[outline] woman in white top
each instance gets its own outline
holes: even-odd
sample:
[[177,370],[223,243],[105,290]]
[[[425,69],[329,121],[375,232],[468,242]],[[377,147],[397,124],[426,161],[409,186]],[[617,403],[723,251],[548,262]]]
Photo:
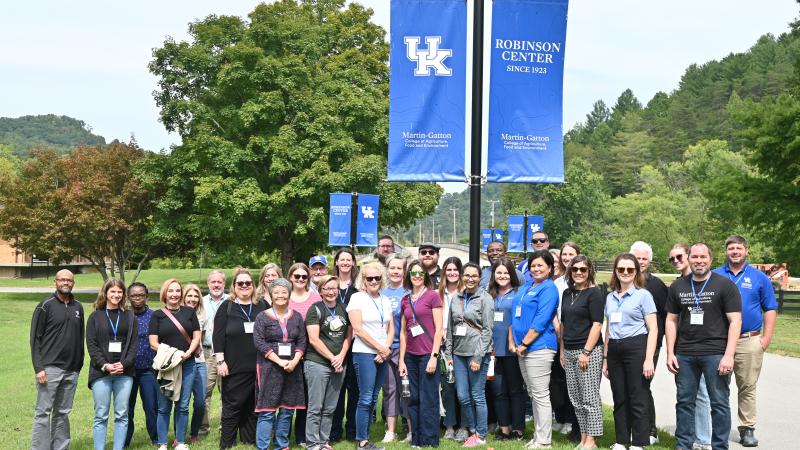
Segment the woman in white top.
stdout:
[[358,291],[351,297],[347,310],[355,338],[352,346],[353,364],[356,372],[359,392],[356,414],[356,438],[359,449],[374,450],[380,449],[369,441],[369,429],[370,421],[376,405],[380,388],[383,384],[388,366],[386,362],[390,357],[394,333],[393,317],[390,301],[380,292],[385,286],[385,269],[379,262],[365,264],[360,273],[357,282]]

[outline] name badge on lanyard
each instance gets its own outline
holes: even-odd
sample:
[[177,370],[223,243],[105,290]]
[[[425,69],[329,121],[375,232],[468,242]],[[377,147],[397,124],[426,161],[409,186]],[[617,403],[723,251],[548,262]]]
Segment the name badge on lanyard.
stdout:
[[109,344],[109,350],[107,350],[111,353],[121,353],[122,351],[122,342],[116,341],[110,341]]
[[420,324],[415,324],[409,328],[410,331],[413,337],[416,337],[424,333],[424,332]]
[[619,312],[612,312],[609,317],[609,322],[612,323],[621,323],[622,321],[622,312],[617,311]]
[[339,331],[344,324],[339,316],[335,316],[330,320],[329,325],[329,327],[331,331]]
[[690,309],[690,325],[698,325],[702,326],[704,317],[704,311],[698,307]]
[[467,325],[463,324],[460,324],[455,327],[454,331],[454,335],[457,336],[466,336],[467,329]]
[[278,356],[283,357],[290,357],[291,355],[291,350],[292,345],[289,343],[279,343],[278,346]]
[[252,334],[254,330],[254,322],[245,322],[243,323],[244,327],[244,332],[247,334]]

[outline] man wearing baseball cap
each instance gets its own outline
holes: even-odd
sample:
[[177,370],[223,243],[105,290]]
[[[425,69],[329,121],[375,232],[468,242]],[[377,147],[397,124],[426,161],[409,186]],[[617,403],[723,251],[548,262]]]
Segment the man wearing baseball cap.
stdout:
[[440,247],[430,242],[424,242],[418,246],[419,255],[419,259],[423,267],[430,275],[435,287],[438,287],[441,274],[441,269],[438,265]]
[[317,255],[310,258],[308,266],[309,266],[311,278],[310,288],[313,292],[317,292],[317,283],[323,276],[328,275],[328,265],[326,256],[322,255]]

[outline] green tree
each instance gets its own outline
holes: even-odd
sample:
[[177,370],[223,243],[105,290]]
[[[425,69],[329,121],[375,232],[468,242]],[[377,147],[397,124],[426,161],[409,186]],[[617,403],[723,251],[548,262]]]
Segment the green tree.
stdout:
[[184,140],[158,167],[166,184],[159,206],[160,216],[184,224],[171,232],[171,240],[188,239],[211,247],[279,248],[284,268],[295,260],[295,255],[306,255],[324,246],[327,234],[328,192],[358,192],[381,194],[381,226],[409,226],[415,219],[433,211],[442,191],[436,184],[385,183],[388,124],[388,50],[383,29],[369,21],[372,11],[352,2],[345,9],[343,0],[285,0],[257,6],[246,22],[238,17],[212,16],[189,25],[190,41],[178,43],[169,38],[155,53],[149,69],[159,78],[159,90],[154,94],[167,130],[179,132]]

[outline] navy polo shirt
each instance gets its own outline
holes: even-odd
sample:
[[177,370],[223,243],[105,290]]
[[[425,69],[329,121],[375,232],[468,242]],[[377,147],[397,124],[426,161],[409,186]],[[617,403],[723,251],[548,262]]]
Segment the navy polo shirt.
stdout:
[[740,332],[744,333],[761,330],[763,321],[763,311],[777,310],[777,303],[772,285],[766,274],[746,263],[743,268],[738,274],[734,275],[727,263],[725,265],[714,270],[714,272],[726,277],[735,284],[740,293],[742,304],[742,328]]

